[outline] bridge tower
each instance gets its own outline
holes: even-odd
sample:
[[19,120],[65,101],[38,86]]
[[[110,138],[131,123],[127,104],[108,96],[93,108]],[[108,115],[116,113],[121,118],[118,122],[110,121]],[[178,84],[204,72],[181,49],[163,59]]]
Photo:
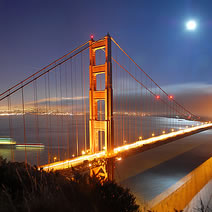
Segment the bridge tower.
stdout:
[[[92,154],[96,153],[100,151],[99,140],[99,132],[104,132],[105,150],[106,154],[110,155],[113,151],[114,147],[113,120],[113,101],[112,78],[112,74],[111,51],[111,38],[109,34],[102,39],[95,42],[92,38],[89,42],[89,53],[90,57],[89,76],[90,81],[89,102],[90,113],[89,126],[89,133],[90,151]],[[104,178],[113,179],[113,159],[108,159],[105,165],[96,169],[94,169],[91,171],[97,174],[100,172],[105,174]],[[104,120],[98,120],[98,101],[103,100],[105,104],[105,115]],[[96,52],[97,50],[105,51],[105,64],[96,65]],[[97,75],[104,74],[105,76],[105,90],[97,90]]]

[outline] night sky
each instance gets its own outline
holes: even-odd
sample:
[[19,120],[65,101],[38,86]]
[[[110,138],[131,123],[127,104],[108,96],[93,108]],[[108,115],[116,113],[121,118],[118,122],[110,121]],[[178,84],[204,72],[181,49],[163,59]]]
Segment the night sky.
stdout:
[[[0,71],[1,75],[0,82],[0,93],[31,74],[89,39],[90,35],[94,33],[95,39],[101,38],[109,32],[119,43],[126,52],[160,85],[165,89],[174,94],[179,101],[185,104],[188,108],[201,115],[200,109],[209,112],[212,107],[212,64],[211,56],[212,56],[212,0],[144,0],[132,1],[120,0],[116,1],[60,0],[0,0],[0,23],[1,27],[0,38]],[[185,23],[190,19],[195,19],[197,22],[197,29],[193,31],[186,30]],[[199,107],[200,98],[203,106]]]

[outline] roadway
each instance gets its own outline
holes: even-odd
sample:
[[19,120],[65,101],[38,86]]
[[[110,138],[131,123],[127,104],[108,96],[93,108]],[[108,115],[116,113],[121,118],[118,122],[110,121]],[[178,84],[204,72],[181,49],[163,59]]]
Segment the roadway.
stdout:
[[130,188],[132,192],[136,195],[138,203],[151,200],[179,181],[182,178],[188,174],[194,169],[211,157],[212,157],[212,129],[182,138],[173,142],[168,143],[141,153],[132,156],[120,161],[116,162],[115,174],[115,178],[120,184]]
[[125,144],[125,145],[114,148],[113,152],[111,153],[106,153],[106,151],[103,151],[92,154],[85,154],[81,156],[79,156],[75,158],[43,165],[39,167],[45,170],[61,170],[73,167],[75,167],[82,164],[86,161],[91,163],[95,160],[99,160],[111,157],[130,155],[131,153],[135,153],[138,149],[140,151],[148,149],[152,147],[152,148],[170,140],[179,138],[182,136],[190,135],[190,134],[199,132],[200,131],[212,127],[212,123],[203,123],[201,124],[196,125],[198,126],[193,126],[189,128],[179,130],[157,136],[154,136],[144,140],[140,140],[130,144]]

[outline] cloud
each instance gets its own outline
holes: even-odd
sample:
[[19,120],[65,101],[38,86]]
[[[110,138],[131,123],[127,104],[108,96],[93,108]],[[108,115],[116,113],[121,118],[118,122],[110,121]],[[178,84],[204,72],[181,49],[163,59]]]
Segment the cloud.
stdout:
[[211,119],[212,117],[212,84],[208,84],[203,82],[198,82],[196,83],[189,83],[179,84],[164,86],[163,89],[168,93],[173,94],[176,101],[185,106],[188,110],[201,117],[207,117]]
[[177,84],[164,86],[162,87],[166,92],[178,94],[181,93],[191,93],[208,94],[212,94],[212,84],[208,84],[201,82],[197,82],[193,83],[189,83]]
[[[182,105],[191,112],[196,115],[202,117],[206,117],[212,119],[212,84],[208,84],[203,82],[197,82],[193,83],[188,83],[168,85],[162,87],[167,93],[173,95],[175,100]],[[151,102],[154,97],[147,92],[147,94],[145,89],[140,90],[136,89],[129,89],[129,91],[125,93],[114,92],[114,111],[128,111],[141,110],[138,112],[148,112],[149,108],[148,105],[151,105]],[[76,96],[74,97],[67,97],[69,98],[63,97],[62,100],[62,104],[70,110],[71,106],[76,108],[78,107],[80,108],[76,110],[81,110],[81,104],[85,99],[86,109],[88,111],[89,103],[89,96]],[[50,102],[51,106],[56,106],[61,104],[61,98],[53,97],[49,99],[42,99],[38,100],[38,105],[43,106],[47,103]],[[153,109],[156,110],[161,111],[165,108],[164,104],[159,104]],[[139,102],[138,100],[141,96],[141,104],[139,106],[135,105]],[[28,102],[27,105],[29,106],[34,104],[34,102]],[[151,90],[157,94],[158,90]],[[126,100],[129,102],[126,105]],[[138,91],[141,93],[138,95]]]
[[[61,97],[63,98],[56,97],[52,97],[48,99],[41,99],[36,102],[39,104],[45,104],[50,102],[50,103],[54,105],[55,104],[60,104],[62,100],[62,103],[66,103],[74,101],[76,101],[74,102],[79,101],[84,99],[88,99],[88,96],[77,96],[75,97]],[[33,105],[34,103],[34,101],[30,102],[28,102],[27,105]]]

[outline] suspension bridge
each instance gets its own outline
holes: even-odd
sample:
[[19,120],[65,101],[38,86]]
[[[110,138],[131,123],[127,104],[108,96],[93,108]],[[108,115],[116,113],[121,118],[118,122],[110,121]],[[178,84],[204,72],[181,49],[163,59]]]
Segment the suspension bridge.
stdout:
[[21,160],[35,164],[41,169],[48,170],[63,170],[75,167],[88,168],[92,174],[98,174],[105,178],[113,179],[114,160],[120,160],[126,156],[164,143],[208,128],[212,126],[211,122],[204,122],[178,102],[173,96],[165,91],[132,59],[109,34],[95,42],[93,37],[88,41],[12,87],[0,94],[0,137],[4,144],[10,144],[11,161],[17,160],[16,155],[21,153]]

